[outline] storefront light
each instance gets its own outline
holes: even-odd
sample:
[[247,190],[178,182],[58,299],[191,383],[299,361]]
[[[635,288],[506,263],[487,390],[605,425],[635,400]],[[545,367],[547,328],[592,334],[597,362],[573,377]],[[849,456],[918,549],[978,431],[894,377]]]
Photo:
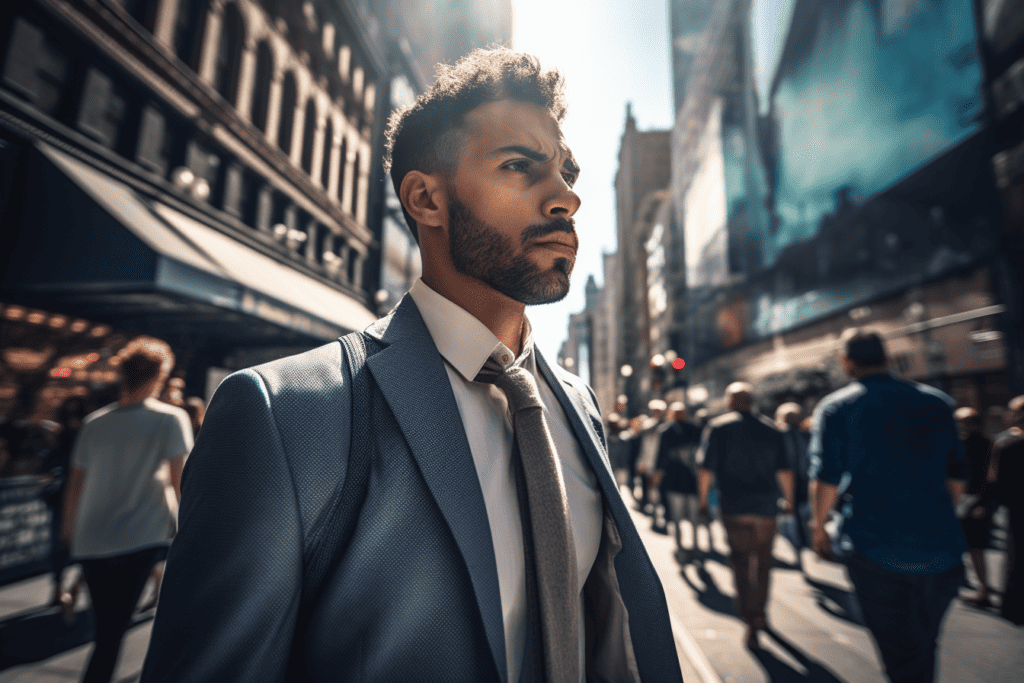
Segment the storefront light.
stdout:
[[89,327],[89,323],[84,320],[78,319],[71,323],[69,330],[73,333],[77,334],[85,331]]
[[626,364],[620,367],[620,374],[624,377],[629,378],[633,373],[633,369],[631,365]]
[[85,358],[90,362],[95,362],[99,360],[100,356],[99,354],[95,352],[90,352],[92,353],[87,354]]
[[109,334],[112,329],[104,325],[98,325],[92,329],[90,333],[92,337],[101,337],[105,336]]
[[4,313],[5,317],[10,320],[20,320],[24,318],[26,314],[26,310],[24,308],[17,306],[8,306]]
[[29,313],[25,318],[26,322],[33,324],[42,324],[46,319],[46,315],[43,313],[38,311],[34,311]]
[[48,321],[49,326],[54,329],[61,329],[65,327],[68,322],[68,317],[61,315],[52,315]]

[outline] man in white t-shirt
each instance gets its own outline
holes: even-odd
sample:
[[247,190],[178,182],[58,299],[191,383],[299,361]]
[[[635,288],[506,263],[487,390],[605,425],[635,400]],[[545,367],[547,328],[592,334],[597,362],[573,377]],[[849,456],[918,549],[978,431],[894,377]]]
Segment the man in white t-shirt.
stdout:
[[131,341],[120,354],[120,400],[88,415],[74,445],[61,541],[70,546],[71,556],[81,564],[91,597],[96,625],[96,644],[83,678],[83,683],[106,683],[112,678],[123,636],[152,566],[164,558],[176,522],[165,495],[164,481],[157,475],[165,460],[169,463],[171,485],[179,502],[181,476],[184,459],[193,446],[193,436],[187,412],[154,399],[175,363],[170,347],[160,340],[144,337]]

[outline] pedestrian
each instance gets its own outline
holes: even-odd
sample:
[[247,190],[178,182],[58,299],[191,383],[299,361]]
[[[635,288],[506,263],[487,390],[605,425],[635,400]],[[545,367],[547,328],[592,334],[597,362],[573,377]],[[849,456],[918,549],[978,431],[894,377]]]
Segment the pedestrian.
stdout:
[[810,435],[802,429],[803,419],[803,410],[799,403],[787,402],[777,407],[775,415],[775,424],[782,434],[786,450],[788,463],[794,474],[794,500],[792,540],[800,571],[806,574],[801,550],[811,547],[808,535],[808,526],[811,517],[808,495],[808,475],[809,463],[808,450]]
[[183,407],[189,415],[191,425],[194,435],[198,435],[199,430],[205,417],[206,407],[205,403],[202,398],[195,396],[191,396],[186,399]]
[[365,330],[311,351],[232,374],[217,388],[187,467],[179,531],[170,552],[141,682],[251,680],[485,682],[504,681],[682,681],[664,591],[612,476],[597,400],[580,378],[547,362],[535,344],[525,306],[558,301],[567,294],[578,240],[572,217],[581,201],[572,188],[579,170],[559,126],[566,108],[561,77],[529,55],[501,48],[475,51],[452,66],[441,66],[437,81],[413,106],[391,115],[386,163],[422,256],[423,274],[391,312]]
[[60,542],[63,521],[66,492],[70,473],[72,450],[86,415],[87,403],[85,397],[73,395],[64,400],[57,409],[56,420],[60,427],[52,461],[49,465],[51,472],[59,483],[46,497],[46,502],[51,511],[52,573],[52,591],[49,606],[60,607],[64,620],[71,622],[82,580],[80,577],[65,590],[63,583],[64,573],[70,563],[66,545]]
[[933,387],[897,379],[889,373],[887,355],[879,335],[856,327],[842,335],[841,365],[854,382],[822,399],[814,411],[811,446],[810,490],[814,520],[812,542],[815,552],[827,560],[833,557],[825,523],[836,502],[840,480],[848,472],[849,512],[841,531],[853,544],[845,566],[890,682],[931,682],[934,676],[937,643],[942,619],[962,580],[964,540],[953,506],[966,487],[966,463],[953,414],[953,401]]
[[[664,502],[666,518],[674,525],[676,548],[676,559],[684,565],[689,555],[699,553],[698,526],[700,522],[695,465],[696,450],[700,443],[701,432],[690,420],[684,403],[676,401],[668,406],[668,427],[662,432],[656,468],[661,474],[661,497]],[[681,526],[685,519],[692,527],[693,540],[690,549],[683,548]],[[708,547],[711,542],[710,529],[708,528]]]
[[186,412],[155,399],[175,360],[168,345],[154,338],[140,337],[130,342],[119,354],[120,400],[86,416],[73,448],[61,541],[70,545],[70,555],[81,564],[95,619],[95,645],[82,679],[83,683],[108,683],[114,673],[122,640],[153,564],[165,556],[174,522],[167,504],[163,485],[156,477],[157,470],[168,460],[175,494],[180,501],[180,483],[183,460],[192,446],[192,436]]
[[637,496],[637,480],[639,476],[637,465],[641,450],[643,428],[650,419],[648,415],[640,414],[628,420],[628,429],[623,432],[622,438],[627,443],[628,463],[629,467],[628,476],[628,486],[630,494],[635,502],[634,508],[643,512],[646,500],[641,486],[641,494]]
[[1003,437],[996,441],[989,480],[993,485],[998,501],[1006,506],[1008,514],[1009,548],[1005,586],[1000,611],[1002,617],[1019,626],[1024,624],[1024,534],[1024,505],[1021,501],[1021,490],[1024,485],[1024,395],[1016,397],[1009,402],[1009,412],[1007,418],[1010,425]]
[[667,425],[665,418],[667,403],[660,399],[652,399],[648,404],[649,417],[641,425],[638,437],[638,453],[636,467],[636,472],[641,478],[642,491],[641,504],[641,510],[652,517],[655,531],[665,531],[657,525],[657,513],[660,502],[657,497],[658,485],[658,476],[656,470],[656,463],[661,433]]
[[736,591],[736,613],[747,625],[745,645],[753,650],[758,647],[757,631],[768,629],[766,613],[774,539],[777,528],[776,516],[779,511],[779,491],[784,492],[783,512],[790,513],[794,508],[793,476],[781,434],[771,421],[753,410],[752,385],[736,381],[726,388],[726,399],[731,411],[710,421],[704,431],[697,458],[700,513],[707,518],[709,512],[709,494],[713,482],[717,482],[722,519],[728,541]]
[[607,445],[609,458],[617,484],[621,486],[626,483],[627,474],[629,467],[629,441],[623,438],[628,428],[628,420],[617,413],[611,413],[606,418],[606,425]]
[[985,551],[988,547],[993,517],[997,504],[988,481],[993,445],[993,441],[982,432],[983,422],[980,412],[971,407],[962,407],[953,412],[959,426],[968,468],[967,488],[956,509],[961,524],[969,554],[979,585],[977,593],[973,596],[963,599],[966,603],[979,608],[990,607]]

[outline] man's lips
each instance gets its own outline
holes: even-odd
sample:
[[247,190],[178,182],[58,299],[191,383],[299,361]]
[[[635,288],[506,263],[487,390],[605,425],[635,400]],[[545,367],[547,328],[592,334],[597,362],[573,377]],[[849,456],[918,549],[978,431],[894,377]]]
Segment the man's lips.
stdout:
[[574,245],[566,242],[554,240],[553,240],[535,242],[535,246],[546,247],[558,251],[563,252],[575,258],[577,251],[577,247]]

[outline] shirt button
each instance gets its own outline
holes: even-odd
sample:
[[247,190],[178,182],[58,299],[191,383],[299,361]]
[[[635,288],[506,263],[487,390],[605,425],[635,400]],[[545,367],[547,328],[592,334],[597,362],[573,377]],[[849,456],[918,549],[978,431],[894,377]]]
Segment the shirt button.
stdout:
[[500,359],[504,362],[508,362],[509,359],[507,354],[503,354]]

